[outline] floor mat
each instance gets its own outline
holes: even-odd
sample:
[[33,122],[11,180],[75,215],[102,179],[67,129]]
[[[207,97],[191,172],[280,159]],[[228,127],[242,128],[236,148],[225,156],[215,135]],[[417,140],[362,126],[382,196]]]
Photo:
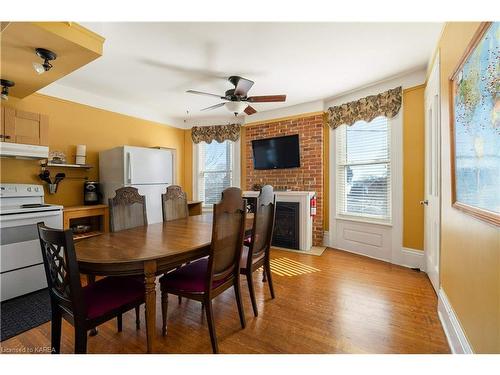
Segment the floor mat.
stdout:
[[301,254],[310,255],[321,256],[326,249],[326,247],[324,246],[312,246],[310,250],[306,251],[304,250],[300,250],[284,248],[280,247],[272,246],[271,250],[272,249],[275,249],[279,250],[288,251]]
[[1,321],[0,332],[0,342],[45,323],[51,319],[51,313],[50,298],[48,289],[43,289],[38,291],[9,300],[1,303],[0,308]]

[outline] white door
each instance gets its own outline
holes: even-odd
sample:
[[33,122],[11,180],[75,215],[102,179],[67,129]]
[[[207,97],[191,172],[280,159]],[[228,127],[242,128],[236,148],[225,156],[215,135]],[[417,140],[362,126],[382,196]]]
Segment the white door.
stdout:
[[145,184],[172,184],[173,164],[172,152],[167,150],[126,146],[124,150],[126,167],[126,184],[136,185]]
[[440,102],[439,55],[437,55],[425,91],[425,196],[424,201],[420,202],[424,205],[425,213],[425,220],[424,229],[425,237],[424,242],[427,274],[436,292],[439,292],[439,265],[440,243],[440,177],[441,173],[440,156],[440,142],[441,138],[440,127]]

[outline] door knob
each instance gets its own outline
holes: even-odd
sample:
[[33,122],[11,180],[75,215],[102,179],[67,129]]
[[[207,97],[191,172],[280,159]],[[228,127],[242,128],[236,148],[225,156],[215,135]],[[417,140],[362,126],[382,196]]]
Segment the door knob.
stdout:
[[424,201],[420,201],[420,205],[428,205],[429,204],[428,200],[422,200]]

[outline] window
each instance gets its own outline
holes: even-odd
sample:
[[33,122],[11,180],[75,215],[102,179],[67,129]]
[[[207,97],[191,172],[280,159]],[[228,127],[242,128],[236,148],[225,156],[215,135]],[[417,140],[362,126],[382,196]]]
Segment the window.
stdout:
[[204,202],[203,206],[209,208],[214,204],[220,201],[222,191],[231,186],[239,186],[239,177],[235,173],[235,165],[239,166],[239,161],[234,159],[239,145],[231,141],[225,141],[221,143],[214,141],[209,144],[202,142],[197,145],[197,181],[195,181],[198,199]]
[[387,117],[378,117],[370,122],[359,121],[350,126],[344,125],[336,129],[336,181],[337,213],[339,217],[345,216],[371,219],[391,223],[391,174],[390,151],[390,131]]

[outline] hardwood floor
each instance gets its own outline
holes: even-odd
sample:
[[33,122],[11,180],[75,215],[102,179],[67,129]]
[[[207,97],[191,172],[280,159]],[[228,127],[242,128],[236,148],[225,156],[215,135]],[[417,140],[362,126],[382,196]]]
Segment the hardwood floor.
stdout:
[[[221,353],[449,353],[449,348],[437,314],[437,298],[426,275],[403,267],[328,248],[320,257],[276,250],[272,250],[272,259],[287,258],[274,263],[282,268],[272,275],[277,299],[271,300],[267,284],[263,284],[261,274],[256,274],[255,289],[259,312],[257,319],[253,315],[246,282],[242,277],[242,288],[247,324],[245,330],[241,330],[233,290],[227,291],[213,301],[216,328]],[[210,339],[205,318],[199,303],[183,299],[180,305],[174,295],[169,298],[168,335],[161,337],[161,313],[159,300],[156,325],[157,337],[155,353],[211,353]],[[135,330],[135,313],[131,311],[123,316],[123,332],[117,333],[116,321],[111,321],[99,327],[99,335],[88,338],[88,353],[145,353],[146,347],[144,313],[141,318],[141,330]],[[15,352],[18,348],[28,352],[37,347],[50,346],[50,322],[1,343],[2,351]],[[61,346],[61,353],[73,353],[73,328],[64,321]],[[309,272],[292,272],[302,267],[288,260],[294,261],[319,271]],[[285,264],[295,265],[290,270],[286,270]],[[294,276],[285,276],[286,272]]]

